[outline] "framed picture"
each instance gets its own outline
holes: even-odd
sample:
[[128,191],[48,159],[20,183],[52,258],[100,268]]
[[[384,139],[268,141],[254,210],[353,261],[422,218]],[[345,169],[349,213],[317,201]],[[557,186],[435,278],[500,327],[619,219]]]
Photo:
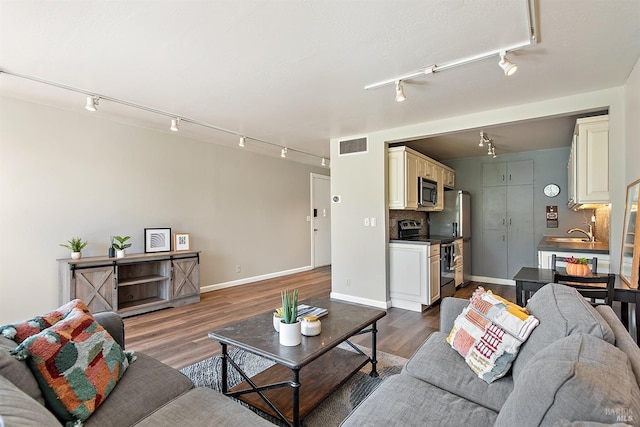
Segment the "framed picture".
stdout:
[[145,253],[156,252],[167,252],[171,250],[171,228],[145,228]]
[[186,251],[190,250],[190,246],[189,233],[174,233],[174,251]]

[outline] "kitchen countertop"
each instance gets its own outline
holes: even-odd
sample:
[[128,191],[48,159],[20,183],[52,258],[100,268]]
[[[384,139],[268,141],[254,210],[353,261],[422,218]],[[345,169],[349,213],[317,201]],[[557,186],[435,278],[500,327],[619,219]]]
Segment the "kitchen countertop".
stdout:
[[558,236],[544,236],[541,240],[537,247],[537,251],[549,251],[556,252],[561,251],[565,252],[588,253],[594,253],[609,254],[609,247],[608,243],[598,242],[557,242],[549,240],[548,237],[560,237]]
[[414,244],[431,245],[451,243],[452,242],[460,237],[455,238],[451,236],[444,236],[432,235],[428,237],[422,236],[417,238],[409,239],[391,239],[389,243],[401,243]]

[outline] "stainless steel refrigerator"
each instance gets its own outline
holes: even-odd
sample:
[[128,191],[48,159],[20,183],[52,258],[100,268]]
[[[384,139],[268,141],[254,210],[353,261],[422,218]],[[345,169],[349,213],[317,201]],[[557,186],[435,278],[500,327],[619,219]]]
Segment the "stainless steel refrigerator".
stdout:
[[434,212],[430,213],[430,227],[429,231],[431,235],[459,237],[463,237],[463,268],[464,284],[470,280],[471,270],[471,212],[470,205],[471,201],[470,193],[458,190],[449,190],[444,192],[444,210],[440,212]]

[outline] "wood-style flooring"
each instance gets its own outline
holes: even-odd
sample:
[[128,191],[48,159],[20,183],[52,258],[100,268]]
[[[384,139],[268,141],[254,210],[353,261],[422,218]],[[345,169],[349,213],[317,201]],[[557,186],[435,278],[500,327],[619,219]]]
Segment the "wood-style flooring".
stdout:
[[[300,300],[321,297],[329,298],[331,290],[331,267],[323,267],[310,271],[214,291],[202,294],[200,303],[161,310],[124,319],[127,349],[145,353],[175,368],[181,368],[220,353],[220,345],[206,336],[209,331],[234,321],[280,307],[280,291],[285,288],[298,289]],[[387,315],[378,322],[378,350],[408,358],[431,333],[438,330],[440,306],[436,306],[421,313],[394,308],[387,309]],[[515,301],[515,287],[511,286],[472,282],[456,292],[455,297],[469,298],[479,284],[511,301]],[[366,346],[370,346],[370,337],[366,335],[351,340]]]

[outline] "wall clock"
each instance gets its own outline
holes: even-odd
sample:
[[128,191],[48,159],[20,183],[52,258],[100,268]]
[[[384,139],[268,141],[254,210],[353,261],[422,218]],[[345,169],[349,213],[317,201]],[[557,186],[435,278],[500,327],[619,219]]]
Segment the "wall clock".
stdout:
[[560,193],[560,189],[558,185],[552,183],[547,185],[546,185],[543,190],[545,195],[548,197],[555,197]]

